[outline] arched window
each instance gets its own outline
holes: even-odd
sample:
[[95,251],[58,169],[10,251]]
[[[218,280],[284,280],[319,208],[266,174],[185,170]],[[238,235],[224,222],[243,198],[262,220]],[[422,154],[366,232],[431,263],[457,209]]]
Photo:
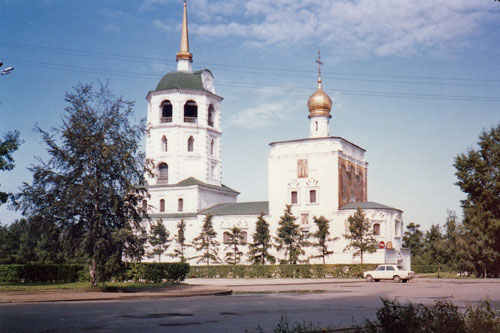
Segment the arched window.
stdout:
[[373,225],[373,235],[375,236],[379,236],[380,234],[380,225],[381,224],[377,223]]
[[309,201],[311,203],[316,203],[317,198],[316,197],[316,190],[310,190],[309,193],[309,198],[310,196]]
[[164,184],[168,183],[168,165],[165,163],[161,163],[159,166],[159,174],[158,179],[160,184]]
[[188,139],[188,143],[187,150],[189,152],[193,152],[194,150],[194,139],[191,135]]
[[172,122],[172,105],[170,101],[168,100],[164,101],[163,101],[161,105],[161,116],[160,121],[161,123]]
[[142,210],[145,212],[147,212],[148,204],[147,205],[147,200],[142,200]]
[[210,126],[214,126],[214,122],[215,110],[213,105],[211,104],[210,103],[208,110],[208,125]]
[[160,212],[165,212],[165,201],[166,200],[162,199],[160,201]]
[[184,122],[191,123],[196,123],[197,121],[198,111],[197,113],[198,108],[196,103],[192,100],[189,100],[185,103],[184,108]]
[[213,155],[214,155],[214,140],[211,140],[210,149],[210,154]]
[[246,245],[247,243],[247,233],[246,231],[242,231],[241,234],[241,243],[242,245]]
[[163,135],[161,142],[162,140],[162,151],[167,152],[168,150],[168,141],[166,137],[164,136]]
[[226,231],[223,234],[223,242],[224,244],[228,244],[229,243],[230,233]]
[[183,200],[184,199],[180,198],[178,200],[178,211],[181,212],[183,211]]
[[316,120],[315,125],[315,130],[318,131],[318,123]]
[[298,202],[298,195],[297,191],[292,191],[291,194],[291,203],[293,204],[297,204]]

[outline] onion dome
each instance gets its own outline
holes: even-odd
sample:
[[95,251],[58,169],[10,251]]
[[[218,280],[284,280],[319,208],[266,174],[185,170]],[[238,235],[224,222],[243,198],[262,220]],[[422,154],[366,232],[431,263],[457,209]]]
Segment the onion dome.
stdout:
[[308,100],[309,118],[316,116],[326,116],[331,118],[330,111],[332,107],[332,101],[330,97],[323,91],[322,86],[322,81],[321,76],[318,79],[318,89],[310,96]]

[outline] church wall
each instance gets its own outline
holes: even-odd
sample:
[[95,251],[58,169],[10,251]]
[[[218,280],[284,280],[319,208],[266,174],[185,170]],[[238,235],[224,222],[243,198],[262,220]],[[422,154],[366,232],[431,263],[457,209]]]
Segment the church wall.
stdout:
[[[182,207],[183,205],[182,213],[195,213],[199,211],[199,196],[197,186],[190,186],[186,187],[169,187],[149,188],[149,193],[151,197],[148,200],[148,205],[151,206],[148,213],[152,214],[167,213],[175,213],[180,212],[178,209],[179,203],[179,199],[183,200]],[[160,212],[160,201],[161,199],[165,200],[165,212]]]
[[238,194],[230,192],[225,191],[221,191],[216,189],[201,187],[200,190],[200,194],[199,199],[200,197],[199,209],[205,209],[213,206],[220,203],[229,203],[236,202]]

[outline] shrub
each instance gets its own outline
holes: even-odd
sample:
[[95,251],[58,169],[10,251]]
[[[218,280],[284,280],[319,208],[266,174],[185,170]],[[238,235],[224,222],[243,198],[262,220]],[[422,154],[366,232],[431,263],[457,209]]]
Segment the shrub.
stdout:
[[82,274],[81,272],[85,270],[85,266],[78,264],[16,264],[14,265],[0,265],[0,282],[19,282],[23,283],[38,282],[74,282],[79,281]]
[[129,263],[123,275],[123,280],[129,280],[159,283],[163,281],[174,282],[180,282],[184,280],[189,272],[190,268],[189,264],[185,263]]
[[350,264],[328,265],[316,264],[293,265],[287,264],[279,265],[222,265],[200,266],[191,266],[188,277],[191,278],[362,278],[364,271],[374,269],[377,265],[368,264],[364,265]]

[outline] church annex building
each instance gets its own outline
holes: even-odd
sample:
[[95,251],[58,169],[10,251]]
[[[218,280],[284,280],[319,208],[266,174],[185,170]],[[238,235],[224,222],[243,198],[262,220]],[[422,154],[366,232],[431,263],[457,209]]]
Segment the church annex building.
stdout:
[[[364,263],[398,263],[410,270],[410,250],[402,248],[403,220],[401,210],[367,200],[367,163],[363,148],[343,138],[329,135],[332,101],[322,88],[322,80],[319,72],[317,89],[308,100],[310,137],[270,143],[270,151],[268,155],[268,201],[250,202],[237,202],[239,192],[222,184],[221,125],[222,97],[216,94],[214,87],[214,77],[209,69],[192,71],[192,55],[189,50],[186,4],[184,10],[180,50],[177,54],[177,71],[166,74],[158,84],[155,90],[149,92],[146,97],[148,104],[147,119],[146,158],[154,162],[154,176],[146,175],[150,198],[142,204],[146,209],[151,223],[160,218],[171,235],[177,235],[177,223],[182,219],[186,224],[185,236],[189,244],[200,234],[204,218],[208,214],[213,216],[213,224],[220,244],[219,257],[223,257],[227,232],[235,226],[241,229],[247,242],[251,242],[257,220],[261,213],[270,225],[271,235],[275,237],[279,219],[287,205],[291,205],[293,213],[303,233],[312,233],[317,230],[312,217],[325,216],[330,222],[331,238],[340,237],[328,246],[335,252],[326,258],[329,264],[361,262],[359,257],[353,258],[351,251],[343,251],[349,242],[342,235],[348,232],[347,218],[361,206],[370,222],[374,236],[381,247],[373,254],[364,254]],[[187,258],[196,256],[193,247],[185,249]],[[317,253],[315,248],[306,248],[306,258]],[[241,263],[248,263],[246,259],[247,245],[240,247],[244,254]],[[309,263],[321,263],[321,258],[314,258]],[[165,260],[178,261],[164,255]],[[196,264],[196,260],[190,260],[190,264]],[[276,253],[277,258],[284,257]]]

